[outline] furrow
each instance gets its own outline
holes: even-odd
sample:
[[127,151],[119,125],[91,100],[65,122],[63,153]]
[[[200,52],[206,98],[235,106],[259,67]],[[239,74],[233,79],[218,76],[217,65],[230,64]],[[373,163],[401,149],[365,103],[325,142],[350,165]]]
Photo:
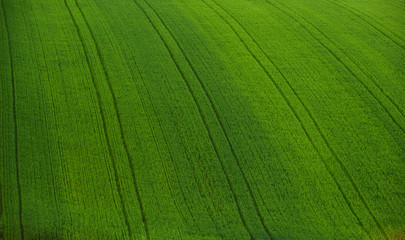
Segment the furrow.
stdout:
[[130,237],[132,236],[132,231],[130,227],[128,215],[126,210],[122,192],[119,182],[118,170],[117,169],[115,157],[114,158],[112,148],[111,146],[106,123],[104,110],[101,105],[101,96],[99,90],[97,86],[95,77],[94,70],[90,62],[87,49],[85,45],[83,37],[79,27],[66,1],[64,0],[65,5],[68,11],[73,22],[82,47],[84,52],[86,62],[89,69],[93,87],[94,87],[97,97],[100,114],[101,115],[103,128],[106,141],[108,152],[113,164],[113,166],[115,181],[118,193],[120,197],[121,205],[124,216],[125,223]]
[[22,198],[20,178],[19,162],[18,155],[18,134],[17,130],[18,130],[17,122],[16,99],[16,90],[14,74],[14,70],[12,52],[11,41],[6,11],[5,4],[4,5],[5,0],[2,0],[2,4],[4,15],[4,19],[6,28],[7,38],[9,53],[9,57],[11,73],[12,87],[12,106],[13,110],[14,132],[15,133],[14,140],[15,154],[16,172],[16,176],[18,192],[18,202],[19,210],[18,210],[20,234],[22,240],[24,239],[24,227],[22,221]]
[[[303,122],[289,100],[271,75],[261,62],[252,52],[248,46],[243,40],[231,24],[226,20],[211,6],[204,1],[206,0],[201,0],[219,16],[223,21],[227,23],[238,37],[245,47],[260,66],[274,85],[289,107],[298,121],[306,136],[317,153],[322,161],[325,168],[331,176],[333,180],[337,186],[341,194],[348,206],[350,210],[363,229],[368,235],[371,239],[369,232],[365,229],[363,224],[360,220],[358,216],[355,212],[342,188],[340,184],[337,180],[335,176],[327,164],[324,158],[317,147],[305,126]],[[260,46],[257,42],[243,26],[239,22],[236,18],[235,18],[227,11],[224,8],[213,1],[211,1],[226,12],[231,18],[235,20],[238,24],[247,34],[252,40],[255,44],[266,57],[269,62],[275,67],[304,108],[314,123],[318,131],[329,148],[330,147],[326,140],[317,123],[308,109],[285,76],[277,66]]]
[[[383,228],[371,210],[360,191],[352,176],[331,146],[322,131],[317,122],[313,121],[320,134],[333,156],[337,161],[344,172],[346,176],[357,193],[362,203],[370,215],[373,219],[379,229],[383,234],[386,239],[389,239],[388,235]],[[373,97],[375,98],[391,117],[394,122],[396,123],[395,119],[393,119],[389,112],[385,108],[381,103],[375,96],[366,86],[363,82],[359,80],[356,75],[351,71],[343,61],[339,58],[326,46],[319,40],[301,23],[292,16],[268,1],[268,0],[265,1],[281,11],[287,15],[291,16],[292,18],[304,28],[326,49],[341,63],[342,63],[349,72],[358,79]],[[397,124],[402,130],[401,126]]]
[[[141,9],[161,39],[168,51],[175,64],[177,69],[181,75],[185,82],[189,91],[192,96],[195,103],[200,114],[215,152],[216,156],[220,163],[221,167],[231,191],[236,204],[238,212],[242,221],[244,227],[249,234],[252,239],[254,239],[254,235],[249,229],[245,219],[244,218],[238,198],[236,197],[236,193],[232,185],[229,177],[226,173],[224,165],[220,157],[218,149],[214,143],[212,135],[209,130],[205,118],[193,92],[190,85],[186,79],[184,74],[174,57],[172,52],[163,38],[161,34],[157,29],[155,25],[152,21],[149,16],[136,0],[133,0],[136,5]],[[246,176],[243,171],[238,158],[237,159],[236,154],[231,144],[228,136],[225,130],[222,122],[219,117],[219,115],[201,80],[197,74],[194,68],[187,57],[183,49],[180,45],[176,39],[173,34],[158,14],[154,9],[149,3],[144,1],[159,19],[161,23],[169,33],[184,57],[193,73],[199,82],[199,83],[210,103],[210,105],[220,125],[221,129],[224,134],[233,156],[241,173],[243,180],[248,188],[249,194],[253,201],[255,209],[266,232],[269,237],[272,238],[270,232],[264,224],[263,217],[260,212],[256,201],[254,197]]]
[[[404,40],[394,33],[392,32],[388,29],[374,20],[373,20],[366,14],[357,9],[354,8],[342,2],[337,2],[333,0],[329,0],[331,3],[341,8],[346,10],[359,18],[371,26],[395,44],[397,45],[401,48],[405,50],[405,44],[400,42],[392,37],[388,35],[391,34],[403,42],[404,42]],[[384,28],[384,30],[390,33],[388,34],[379,28]],[[371,20],[366,20],[368,19],[366,17],[368,17]],[[362,15],[366,16],[365,18]],[[373,21],[375,22],[373,24],[372,20]]]
[[[305,26],[297,19],[293,15],[288,13],[284,10],[280,8],[273,3],[268,0],[264,0],[268,3],[277,9],[293,19],[302,27],[319,43],[349,72],[380,105],[398,128],[405,134],[405,129],[398,122],[391,113],[381,101],[360,78],[353,71],[341,58],[328,47]],[[340,50],[342,54],[350,60],[363,74],[369,78],[380,91],[392,104],[403,117],[405,116],[398,106],[384,91],[377,83],[372,76],[364,71],[354,59],[347,54],[332,40],[322,31],[308,20],[283,4],[284,3],[278,2],[283,6],[288,9],[296,15],[300,17],[314,28],[324,37],[338,49]]]

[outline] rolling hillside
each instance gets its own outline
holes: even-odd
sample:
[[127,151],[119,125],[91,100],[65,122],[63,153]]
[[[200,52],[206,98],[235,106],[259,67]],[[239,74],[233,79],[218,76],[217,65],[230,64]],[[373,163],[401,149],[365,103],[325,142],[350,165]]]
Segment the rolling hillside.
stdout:
[[387,239],[405,239],[405,2],[398,0],[82,0],[0,0],[0,239],[58,239],[188,239],[192,240],[215,239],[311,239]]

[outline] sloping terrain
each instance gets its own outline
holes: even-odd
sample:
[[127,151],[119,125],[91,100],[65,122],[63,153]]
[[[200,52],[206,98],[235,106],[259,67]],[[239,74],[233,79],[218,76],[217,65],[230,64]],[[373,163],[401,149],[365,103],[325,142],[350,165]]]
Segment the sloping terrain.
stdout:
[[291,239],[404,239],[405,232],[405,2],[395,0],[113,0],[0,0],[0,151],[0,239]]

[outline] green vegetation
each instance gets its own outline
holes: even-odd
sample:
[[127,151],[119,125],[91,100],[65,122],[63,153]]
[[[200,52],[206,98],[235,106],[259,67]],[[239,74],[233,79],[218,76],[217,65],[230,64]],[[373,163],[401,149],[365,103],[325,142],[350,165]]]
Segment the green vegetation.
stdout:
[[404,239],[405,232],[405,3],[397,0],[134,0],[0,0],[0,200],[0,239],[310,239]]

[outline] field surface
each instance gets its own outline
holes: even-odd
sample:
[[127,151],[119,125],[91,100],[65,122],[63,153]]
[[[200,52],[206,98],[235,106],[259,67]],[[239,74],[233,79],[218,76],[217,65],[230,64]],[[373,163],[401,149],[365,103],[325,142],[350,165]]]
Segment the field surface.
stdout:
[[70,239],[188,239],[192,240],[293,239],[325,240],[330,239],[405,239],[405,1],[399,0],[5,0],[0,0],[0,240],[27,239],[59,240]]

